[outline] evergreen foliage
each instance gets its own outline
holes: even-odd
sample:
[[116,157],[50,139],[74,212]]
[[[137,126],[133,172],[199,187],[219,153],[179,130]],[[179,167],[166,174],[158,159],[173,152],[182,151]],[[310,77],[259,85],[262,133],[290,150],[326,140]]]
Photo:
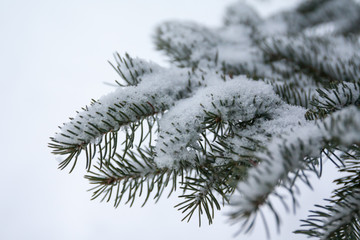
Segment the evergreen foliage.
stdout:
[[[156,47],[168,56],[172,64],[168,69],[141,59],[115,54],[115,63],[110,63],[119,76],[116,90],[85,107],[59,129],[49,144],[53,153],[64,158],[58,168],[63,169],[70,165],[71,172],[81,155],[86,158],[87,178],[92,186],[93,198],[113,202],[116,208],[122,201],[131,205],[140,197],[144,205],[151,197],[157,202],[165,191],[168,197],[180,187],[179,204],[175,207],[184,214],[183,220],[189,221],[196,214],[200,225],[204,214],[210,225],[213,221],[214,213],[228,203],[232,206],[231,220],[242,223],[242,230],[250,231],[258,215],[266,220],[269,216],[263,216],[262,209],[265,205],[273,211],[276,221],[280,226],[280,217],[269,196],[277,197],[286,207],[290,204],[296,205],[296,183],[301,180],[310,186],[308,174],[315,173],[319,178],[325,169],[323,159],[330,159],[345,176],[336,180],[338,187],[329,198],[327,206],[318,205],[295,233],[322,239],[360,239],[360,30],[360,5],[352,0],[306,0],[293,9],[264,19],[257,15],[256,11],[241,1],[230,6],[226,11],[223,26],[215,29],[188,22],[166,22],[157,28],[154,37]],[[289,202],[279,192],[280,188],[287,191],[293,199]]]

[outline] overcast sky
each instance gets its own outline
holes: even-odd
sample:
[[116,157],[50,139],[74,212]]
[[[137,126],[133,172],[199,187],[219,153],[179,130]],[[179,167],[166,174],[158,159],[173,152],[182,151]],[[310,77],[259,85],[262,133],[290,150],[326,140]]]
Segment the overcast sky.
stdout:
[[[191,20],[210,26],[220,26],[224,7],[234,1],[230,0],[188,0],[174,1],[158,0],[144,1],[136,0],[38,1],[0,0],[0,69],[2,109],[0,126],[2,135],[0,140],[1,162],[0,239],[68,239],[156,239],[160,240],[171,239],[232,239],[239,226],[229,226],[223,213],[217,214],[214,225],[198,228],[196,219],[188,223],[179,222],[183,216],[172,207],[179,201],[175,198],[168,199],[164,198],[156,205],[150,201],[145,207],[140,208],[140,202],[132,208],[122,205],[115,210],[110,203],[99,203],[98,200],[90,201],[91,193],[86,191],[90,187],[83,177],[85,170],[85,162],[80,162],[74,173],[69,175],[66,171],[59,171],[54,156],[50,154],[47,144],[59,125],[66,121],[79,109],[90,102],[91,97],[95,99],[113,90],[103,82],[113,82],[117,77],[107,62],[115,51],[140,57],[164,64],[166,59],[159,53],[155,52],[151,38],[155,26],[165,20]],[[305,210],[321,199],[328,196],[330,179],[327,177],[322,185],[315,184],[313,192],[307,189],[302,190],[300,203],[303,207],[296,218],[291,214],[283,215],[284,223],[281,230],[281,236],[272,231],[272,239],[304,239],[304,237],[290,235],[299,223],[296,219],[308,215]],[[254,2],[264,14],[268,14],[286,1],[272,1]],[[249,237],[239,236],[234,239],[264,239],[265,234],[260,222]],[[328,177],[334,173],[329,170]]]

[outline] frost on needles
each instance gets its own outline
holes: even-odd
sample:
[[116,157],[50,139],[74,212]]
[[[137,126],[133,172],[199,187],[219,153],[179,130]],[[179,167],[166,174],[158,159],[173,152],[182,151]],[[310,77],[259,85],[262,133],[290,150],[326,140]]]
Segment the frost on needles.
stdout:
[[[246,232],[253,227],[258,214],[265,220],[273,216],[262,216],[263,207],[270,207],[280,227],[279,206],[273,204],[271,199],[278,198],[286,207],[297,202],[296,183],[301,180],[310,186],[309,174],[316,174],[319,178],[328,165],[323,165],[323,159],[329,159],[346,176],[336,180],[338,186],[328,200],[329,205],[316,207],[295,233],[303,234],[320,239],[360,239],[360,37],[360,5],[353,0],[315,0],[302,2],[293,9],[267,18],[261,18],[254,9],[240,1],[228,7],[225,14],[223,27],[211,28],[190,22],[165,22],[156,29],[154,39],[157,49],[168,55],[171,65],[166,68],[155,63],[125,55],[115,54],[115,60],[111,65],[119,76],[118,87],[111,93],[91,102],[66,123],[62,125],[49,144],[54,154],[61,157],[60,169],[70,166],[70,172],[79,159],[86,159],[87,178],[93,186],[93,198],[114,202],[116,208],[122,201],[131,205],[139,198],[144,204],[151,198],[158,200],[165,191],[168,196],[179,188],[177,209],[184,214],[183,220],[189,221],[196,213],[200,225],[203,214],[212,223],[215,211],[227,204],[231,204],[230,218]],[[285,189],[292,200],[287,200],[280,194]]]

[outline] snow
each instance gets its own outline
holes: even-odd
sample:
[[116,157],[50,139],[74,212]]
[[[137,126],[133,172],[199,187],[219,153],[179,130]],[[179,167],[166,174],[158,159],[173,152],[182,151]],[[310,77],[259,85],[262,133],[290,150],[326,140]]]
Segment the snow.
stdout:
[[354,143],[358,143],[360,140],[360,110],[353,105],[348,106],[350,107],[346,107],[334,113],[330,116],[324,120],[324,124],[319,126],[323,132],[324,137],[326,140],[337,139],[342,145],[347,146]]
[[[96,141],[99,138],[105,133],[113,130],[117,130],[122,126],[132,121],[135,121],[146,116],[146,114],[151,115],[156,112],[166,110],[162,108],[165,106],[169,107],[175,102],[177,94],[181,91],[186,91],[188,75],[186,70],[182,69],[162,69],[162,71],[159,66],[156,71],[146,73],[141,76],[142,80],[137,86],[130,86],[123,88],[118,88],[111,93],[107,94],[91,105],[86,107],[84,111],[78,113],[71,122],[65,123],[61,128],[61,132],[55,135],[54,140],[61,143],[65,143],[81,145]],[[141,106],[143,112],[133,110],[135,105]],[[164,94],[157,94],[160,92]]]
[[[216,75],[212,75],[204,77],[210,79],[207,87],[200,89],[190,98],[179,101],[163,116],[160,122],[160,136],[156,146],[157,157],[154,159],[158,166],[174,168],[181,161],[195,161],[197,142],[200,138],[200,133],[204,131],[204,124],[202,124],[206,115],[204,111],[211,112],[220,115],[223,121],[229,121],[234,122],[248,121],[255,118],[259,115],[265,114],[269,115],[258,121],[254,125],[240,131],[241,139],[234,138],[234,147],[241,147],[248,146],[249,143],[246,137],[250,137],[260,141],[264,140],[268,140],[268,136],[276,136],[288,131],[293,127],[298,125],[300,121],[304,121],[305,110],[302,108],[288,105],[282,102],[279,97],[275,94],[271,86],[262,82],[257,82],[249,79],[244,76],[236,77],[220,84],[222,80]],[[228,102],[232,104],[222,106],[221,102]]]
[[329,235],[334,231],[340,226],[342,226],[351,222],[354,215],[359,213],[360,205],[360,193],[359,191],[355,191],[352,195],[348,195],[333,207],[334,211],[331,212],[334,214],[324,221],[326,222],[323,225],[323,229],[321,229],[322,235],[321,240],[325,240],[328,239]]
[[[239,135],[227,140],[234,146],[233,153],[226,153],[229,158],[236,159],[239,153],[254,154],[245,150],[257,147],[249,138],[262,143],[269,151],[255,155],[264,161],[249,171],[249,178],[237,186],[242,195],[234,201],[237,205],[237,211],[245,213],[256,211],[261,201],[271,194],[281,179],[284,186],[288,183],[288,174],[304,167],[303,161],[304,157],[317,157],[325,140],[340,139],[342,144],[347,145],[359,140],[359,111],[355,108],[348,108],[317,124],[304,120],[306,109],[284,103],[274,91],[271,85],[242,76],[232,76],[232,71],[223,71],[223,62],[229,69],[238,67],[240,72],[256,72],[261,76],[283,78],[278,81],[271,82],[276,86],[287,83],[303,86],[305,82],[312,82],[306,88],[309,92],[308,96],[322,98],[313,91],[319,85],[310,78],[301,78],[301,74],[284,79],[281,72],[292,71],[290,67],[280,62],[274,64],[275,71],[264,65],[262,51],[253,41],[266,37],[268,47],[278,50],[275,45],[278,41],[285,47],[279,51],[284,55],[293,54],[300,57],[294,60],[301,61],[305,52],[309,57],[312,67],[323,72],[336,79],[341,80],[360,77],[358,66],[360,61],[354,50],[360,48],[357,44],[342,38],[329,39],[325,47],[309,36],[288,39],[278,36],[289,30],[289,25],[285,24],[286,14],[263,21],[260,17],[252,13],[252,9],[243,4],[228,8],[228,12],[241,13],[240,19],[230,15],[226,21],[230,25],[219,28],[209,28],[190,22],[167,22],[158,28],[160,33],[158,41],[169,45],[164,48],[181,65],[181,69],[173,67],[164,68],[154,63],[137,58],[127,57],[119,60],[117,69],[122,78],[126,79],[129,86],[121,87],[88,106],[70,122],[64,124],[53,140],[58,143],[82,146],[89,143],[100,144],[102,137],[105,133],[123,128],[129,123],[160,112],[164,114],[159,121],[159,137],[157,141],[155,162],[160,167],[176,168],[181,161],[195,162],[199,149],[198,142],[201,138],[201,133],[205,131],[204,120],[206,115],[205,111],[217,113],[223,121],[240,123],[252,120],[254,124],[238,131]],[[359,91],[354,84],[344,84],[339,95],[329,92],[329,99],[338,101],[337,107],[341,108],[348,103],[355,103],[359,98]],[[344,63],[352,63],[345,66],[345,74],[335,71],[338,55]],[[234,26],[240,22],[253,22],[262,25],[256,30],[247,26]],[[334,126],[333,118],[344,120],[346,124]],[[216,164],[223,164],[222,159],[216,159]],[[302,91],[300,98],[305,101],[305,95]],[[293,52],[287,50],[290,45],[294,48]],[[350,90],[355,94],[350,97]],[[177,47],[183,51],[177,52]]]
[[[125,239],[189,239],[234,239],[233,234],[238,230],[238,226],[229,227],[222,213],[216,215],[214,225],[198,227],[195,220],[188,223],[180,223],[181,214],[173,210],[173,205],[179,202],[176,198],[164,199],[156,204],[149,203],[143,208],[136,204],[131,208],[121,206],[115,210],[111,205],[90,200],[89,187],[88,182],[83,179],[84,170],[81,162],[70,176],[67,171],[59,171],[54,157],[46,146],[57,125],[63,122],[90,99],[114,90],[101,82],[119,78],[106,62],[115,50],[154,60],[159,63],[166,64],[160,53],[154,51],[150,36],[155,25],[168,18],[191,19],[212,25],[218,24],[224,6],[233,1],[142,1],[40,1],[3,1],[0,10],[3,19],[0,23],[0,27],[3,32],[0,60],[3,68],[0,74],[3,81],[0,90],[5,101],[3,105],[2,132],[3,172],[1,176],[3,196],[0,208],[2,215],[0,239],[88,239],[113,238],[120,235]],[[317,189],[301,196],[302,206],[311,207],[315,198],[320,199],[330,192],[331,185],[325,181]],[[286,218],[280,235],[274,235],[272,239],[303,239],[303,236],[295,236],[291,233],[298,224],[298,219],[290,215]],[[272,5],[273,1],[250,1],[256,3],[265,11],[273,10],[294,1],[276,0],[277,4]],[[266,239],[262,225],[259,221],[256,230],[243,238],[250,239]],[[19,147],[19,136],[25,144]],[[333,175],[327,171],[329,180]]]
[[[261,62],[261,54],[258,48],[253,45],[253,41],[250,36],[253,31],[248,26],[242,25],[232,25],[219,28],[207,28],[191,22],[166,22],[158,27],[159,34],[155,40],[157,45],[161,46],[166,53],[171,55],[180,65],[188,67],[199,66],[203,68],[221,69],[221,65],[215,62],[230,64],[234,66],[241,65],[248,67],[250,69],[254,69],[253,63]],[[181,52],[175,49],[181,49]]]
[[[274,191],[280,180],[282,186],[286,185],[289,173],[305,167],[304,162],[304,157],[318,157],[322,148],[326,142],[335,139],[339,140],[342,146],[347,146],[360,141],[360,112],[354,105],[341,110],[326,118],[323,123],[319,121],[318,125],[313,122],[304,122],[299,126],[295,127],[287,134],[283,134],[278,138],[274,138],[267,147],[267,151],[262,153],[258,153],[258,157],[263,160],[258,166],[249,170],[247,180],[238,184],[238,190],[242,194],[235,199],[237,211],[242,212],[255,212],[258,208],[259,199],[262,199]],[[334,119],[338,120],[335,123]]]
[[235,3],[228,6],[226,10],[224,21],[225,24],[232,25],[236,25],[249,23],[253,25],[259,23],[261,19],[260,18],[256,10],[249,5],[241,1],[239,1]]
[[262,56],[258,48],[253,45],[253,39],[251,38],[252,30],[248,26],[242,25],[231,25],[224,28],[219,29],[218,33],[221,37],[221,42],[217,45],[218,59],[219,62],[224,62],[229,65],[235,66],[242,65],[249,69],[255,69],[256,63],[261,62]]
[[[267,38],[263,44],[263,46],[268,53],[276,56],[279,55],[286,59],[291,59],[296,64],[300,64],[307,65],[308,69],[318,72],[320,77],[324,76],[324,81],[351,81],[351,79],[356,79],[360,77],[360,69],[357,67],[360,63],[360,59],[357,52],[360,47],[358,43],[350,39],[339,36],[323,37],[320,41],[317,37],[301,36],[290,37],[280,36],[271,38]],[[343,71],[339,71],[340,66],[346,70]]]
[[325,89],[320,92],[317,101],[321,107],[328,105],[329,105],[336,109],[341,109],[346,106],[352,104],[356,104],[357,100],[358,102],[360,98],[360,84],[358,83],[350,83],[344,82],[337,85],[336,88],[331,89]]
[[157,64],[151,61],[146,61],[137,57],[135,58],[130,57],[128,54],[125,54],[125,57],[121,57],[118,53],[114,56],[116,63],[116,67],[114,63],[113,66],[115,67],[115,71],[119,74],[122,79],[122,80],[126,80],[124,84],[125,86],[128,85],[137,85],[137,83],[142,81],[142,75],[145,75],[153,72],[155,73],[160,71],[161,67]]
[[164,48],[166,53],[178,61],[178,63],[182,64],[185,66],[190,67],[189,63],[193,64],[197,64],[200,60],[207,59],[214,59],[216,54],[216,49],[214,49],[218,41],[219,36],[212,30],[195,23],[189,22],[173,22],[166,22],[160,25],[157,30],[157,36],[155,36],[155,40],[156,44],[162,48]]

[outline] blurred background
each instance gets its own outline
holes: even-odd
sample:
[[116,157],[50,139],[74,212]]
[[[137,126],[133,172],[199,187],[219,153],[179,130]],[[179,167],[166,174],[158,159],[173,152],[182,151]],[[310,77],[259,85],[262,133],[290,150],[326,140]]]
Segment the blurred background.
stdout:
[[[180,222],[183,216],[172,207],[179,202],[175,196],[169,199],[163,198],[156,204],[150,201],[142,209],[140,201],[131,208],[124,204],[115,210],[111,203],[101,203],[97,200],[90,201],[91,193],[86,191],[91,187],[83,177],[85,173],[85,162],[80,162],[72,174],[57,169],[57,162],[47,146],[49,139],[57,130],[57,126],[68,120],[79,109],[89,103],[91,98],[96,99],[114,89],[106,83],[113,83],[118,77],[107,62],[116,50],[121,54],[127,52],[132,56],[137,56],[167,66],[166,57],[155,51],[152,41],[152,35],[156,25],[166,20],[190,20],[212,27],[220,26],[225,7],[235,0],[176,0],[172,1],[160,0],[107,0],[101,1],[89,0],[55,1],[0,0],[0,62],[1,130],[0,147],[1,151],[0,198],[0,239],[6,240],[11,239],[68,239],[159,239],[223,239],[267,239],[261,220],[250,235],[233,237],[240,225],[229,226],[226,215],[227,208],[217,214],[214,225],[199,228],[196,217],[190,223]],[[282,225],[281,232],[271,231],[271,239],[304,239],[304,236],[296,236],[292,234],[299,224],[299,219],[305,217],[312,205],[329,196],[334,170],[324,171],[325,175],[321,182],[316,181],[313,192],[307,188],[301,189],[300,207],[296,215],[282,211]],[[263,17],[292,6],[300,0],[257,0],[249,1]],[[273,218],[269,216],[270,226]]]

